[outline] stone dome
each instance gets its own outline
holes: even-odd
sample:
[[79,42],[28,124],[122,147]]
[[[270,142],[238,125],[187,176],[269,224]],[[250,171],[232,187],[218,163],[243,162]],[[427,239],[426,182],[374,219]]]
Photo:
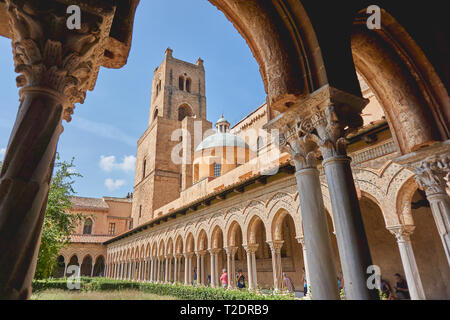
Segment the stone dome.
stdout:
[[201,142],[196,149],[196,151],[200,151],[205,149],[221,147],[235,147],[249,149],[248,145],[242,138],[230,133],[226,132],[220,132],[215,134],[208,137]]

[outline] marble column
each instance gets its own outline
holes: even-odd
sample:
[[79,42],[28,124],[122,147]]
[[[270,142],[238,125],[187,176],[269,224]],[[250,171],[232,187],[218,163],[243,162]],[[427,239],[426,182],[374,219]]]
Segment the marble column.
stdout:
[[201,285],[206,286],[206,282],[205,258],[206,251],[202,251],[200,254],[200,263]]
[[447,152],[447,155],[430,157],[420,163],[414,167],[414,172],[416,173],[415,180],[420,188],[425,191],[428,202],[429,201],[436,226],[442,242],[449,266],[450,266],[450,198],[446,190],[447,183],[446,185],[445,177],[449,175],[450,171],[450,157]]
[[174,262],[174,269],[173,279],[174,281],[172,282],[177,283],[178,281],[178,259],[179,259],[178,255],[175,255]]
[[197,251],[195,254],[196,254],[196,263],[197,281],[197,285],[201,285],[202,284],[201,281],[202,274],[201,271],[201,259],[200,252]]
[[307,295],[308,296],[310,295],[310,291],[309,289],[311,281],[310,278],[310,274],[308,266],[307,257],[307,251],[305,243],[304,237],[298,237],[297,239],[300,244],[301,244],[302,248],[302,249],[304,264],[306,279],[308,288]]
[[101,63],[115,10],[112,3],[106,5],[103,10],[91,11],[88,15],[83,10],[83,28],[74,32],[66,27],[67,5],[48,5],[48,1],[33,1],[3,0],[5,25],[9,25],[15,70],[19,75],[16,79],[17,86],[22,88],[19,93],[20,103],[14,125],[12,129],[0,174],[0,243],[5,245],[0,245],[0,299],[28,299],[31,295],[31,286],[36,267],[39,247],[58,141],[63,130],[62,121],[70,122],[75,104],[84,102],[87,90],[92,90]]
[[219,268],[219,255],[220,249],[215,249],[214,257],[215,263],[215,268],[214,266],[215,272],[214,274],[215,278],[215,282],[217,287],[221,287],[220,276],[221,269],[220,271]]
[[[231,252],[231,276],[229,273],[229,283],[231,284],[231,288],[235,288],[236,286],[236,262],[235,264],[236,253],[238,249],[238,247],[229,247],[229,249]],[[230,280],[231,278],[231,282]]]
[[246,251],[247,255],[247,259],[248,281],[248,287],[250,290],[255,289],[257,289],[257,281],[255,281],[254,277],[255,277],[257,273],[256,268],[256,257],[255,253],[258,247],[258,244],[249,244],[247,245],[243,245],[243,246]]
[[304,259],[311,265],[304,269],[316,270],[320,269],[322,271],[313,274],[308,285],[311,289],[313,299],[320,300],[340,300],[336,278],[337,276],[334,255],[331,243],[321,188],[320,174],[317,168],[318,146],[319,141],[316,135],[308,134],[300,136],[302,134],[297,127],[292,128],[286,127],[284,131],[284,146],[285,151],[289,152],[296,169],[296,178],[300,204],[304,237],[303,249],[308,248],[308,250],[304,250],[304,254],[309,255]]
[[216,287],[215,274],[215,253],[214,249],[211,249],[209,250],[210,254],[210,271],[211,287]]
[[232,284],[234,277],[232,271],[232,251],[230,247],[226,247],[225,249],[226,251],[227,261],[227,265],[228,283],[228,288],[232,288]]
[[[347,156],[344,124],[344,119],[339,119],[336,108],[334,104],[328,104],[325,109],[316,113],[311,120],[312,127],[316,129],[319,140],[318,144],[323,156],[323,165],[328,185],[334,220],[341,265],[343,273],[346,298],[350,300],[360,300],[379,299],[378,289],[369,289],[366,282],[368,277],[367,272],[369,266],[373,265],[367,238],[364,226],[351,168],[351,158]],[[308,240],[306,236],[306,244],[308,251]],[[312,287],[312,296],[315,291]],[[308,258],[308,263],[312,262]]]
[[185,279],[184,284],[187,285],[189,284],[189,279],[188,270],[189,266],[188,259],[188,255],[186,252],[184,255],[184,266],[185,268],[184,273],[184,277]]
[[271,251],[272,261],[273,279],[274,287],[275,291],[281,291],[283,287],[281,257],[281,249],[283,245],[284,241],[267,241],[270,247]]
[[164,282],[167,283],[169,282],[169,256],[165,256],[165,273]]
[[400,225],[388,227],[388,230],[396,237],[405,274],[405,276],[408,286],[409,292],[412,300],[424,300],[426,299],[419,271],[416,262],[410,238],[410,236],[413,232],[416,226],[409,225],[407,226]]
[[193,253],[189,253],[188,256],[188,277],[189,285],[192,285],[193,283],[193,276],[192,261]]

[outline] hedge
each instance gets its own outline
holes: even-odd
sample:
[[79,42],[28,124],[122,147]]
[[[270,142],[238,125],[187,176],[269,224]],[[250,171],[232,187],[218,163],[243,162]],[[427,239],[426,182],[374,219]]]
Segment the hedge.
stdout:
[[[181,284],[168,284],[146,283],[108,279],[102,278],[80,278],[80,290],[85,291],[117,291],[131,289],[163,296],[170,296],[186,300],[291,300],[295,299],[294,295],[274,293],[264,294],[244,289],[242,290],[205,287],[186,286]],[[33,291],[36,292],[52,289],[69,290],[67,284],[69,279],[49,279],[45,280],[33,280]]]

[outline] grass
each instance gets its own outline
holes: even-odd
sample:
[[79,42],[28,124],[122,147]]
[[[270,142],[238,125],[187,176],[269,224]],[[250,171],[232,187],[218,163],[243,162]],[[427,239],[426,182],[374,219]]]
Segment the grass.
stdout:
[[36,293],[32,295],[31,300],[178,300],[177,298],[169,296],[160,296],[155,294],[143,292],[136,290],[105,291],[69,291],[63,290],[51,289]]

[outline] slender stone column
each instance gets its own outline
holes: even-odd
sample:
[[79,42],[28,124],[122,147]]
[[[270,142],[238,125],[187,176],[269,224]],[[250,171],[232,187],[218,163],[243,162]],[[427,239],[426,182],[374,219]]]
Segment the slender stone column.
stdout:
[[174,271],[173,277],[174,281],[172,282],[177,283],[178,281],[178,255],[175,255],[174,262],[174,269],[173,273]]
[[215,274],[215,258],[214,249],[211,249],[209,250],[210,254],[210,269],[211,287],[216,287]]
[[257,271],[256,254],[256,247],[255,249],[251,251],[252,265],[253,283],[253,287],[256,291],[258,288],[258,276]]
[[416,262],[410,237],[416,227],[411,225],[405,226],[399,225],[397,226],[388,227],[388,230],[396,237],[404,270],[410,294],[412,300],[424,300],[426,299],[419,271]]
[[[310,287],[310,274],[307,259],[307,251],[305,243],[304,237],[298,237],[297,239],[298,241],[302,246],[303,257],[304,263],[305,272],[307,284],[308,287]],[[310,290],[307,291],[307,296],[310,295]]]
[[[285,151],[289,152],[296,169],[296,177],[300,203],[304,238],[304,242],[303,247],[305,256],[304,257],[306,269],[321,270],[321,272],[314,273],[308,281],[308,286],[311,287],[312,298],[318,300],[340,300],[336,279],[337,277],[335,263],[333,257],[334,256],[329,234],[326,214],[323,202],[319,172],[317,168],[318,146],[319,141],[317,137],[311,134],[307,134],[300,137],[302,133],[298,127],[293,128],[285,127],[284,134],[284,138],[282,146]],[[306,266],[306,260],[311,266]]]
[[[339,119],[334,104],[329,104],[324,110],[315,114],[311,121],[312,128],[316,128],[319,140],[319,144],[323,158],[323,165],[328,185],[333,214],[342,269],[343,273],[346,296],[348,300],[358,300],[379,299],[378,291],[374,289],[369,289],[366,284],[368,267],[372,265],[372,260],[364,226],[351,168],[351,158],[347,157],[344,125],[344,120]],[[308,237],[305,237],[307,249],[312,250],[308,248]],[[312,264],[311,256],[308,256],[308,262]],[[314,287],[311,294],[314,295]]]
[[189,266],[188,259],[188,254],[186,253],[184,253],[184,268],[185,266],[184,277],[185,279],[184,284],[187,285],[189,284],[189,279],[188,270]]
[[201,281],[202,274],[201,271],[201,259],[200,252],[197,251],[195,254],[196,254],[196,261],[197,279],[197,285],[201,285],[202,284]]
[[189,253],[188,256],[188,275],[189,285],[192,285],[193,283],[193,276],[192,261],[193,253]]
[[219,270],[219,255],[220,249],[215,249],[214,257],[215,263],[215,275],[214,273],[215,278],[215,282],[217,287],[221,287],[221,283],[219,277],[220,279],[220,274],[221,270]]
[[281,291],[283,287],[282,278],[281,252],[281,249],[283,245],[284,241],[269,241],[267,242],[269,245],[271,250],[272,260],[273,279],[275,292],[276,291]]
[[446,184],[445,177],[450,174],[450,155],[444,155],[440,157],[431,157],[422,162],[414,168],[416,174],[415,178],[418,185],[421,189],[425,191],[428,202],[429,201],[438,232],[440,236],[447,259],[450,267],[450,198],[446,191]]
[[63,278],[65,278],[66,277],[68,264],[66,263],[65,262],[64,273]]
[[92,278],[93,277],[94,267],[95,266],[94,263],[92,263],[90,277]]
[[31,294],[31,283],[35,272],[43,222],[46,210],[49,189],[58,141],[63,129],[62,120],[70,121],[75,103],[83,102],[87,90],[93,88],[101,60],[104,55],[104,45],[109,33],[114,13],[113,4],[95,12],[84,15],[83,28],[75,32],[67,28],[67,5],[49,5],[49,1],[33,1],[7,0],[4,4],[9,22],[15,68],[20,75],[15,79],[20,89],[20,105],[7,148],[0,176],[0,243],[5,245],[0,245],[0,299],[28,299]]
[[228,282],[228,288],[232,288],[233,277],[232,276],[232,251],[230,247],[226,247],[225,250],[226,250],[227,260],[227,264]]
[[235,258],[238,247],[230,247],[229,248],[231,255],[231,270],[229,273],[229,285],[231,285],[231,288],[235,288],[236,286],[236,276],[235,278],[236,271]]
[[169,279],[168,276],[169,278],[169,257],[167,256],[165,256],[165,275],[164,279],[165,283],[168,283]]
[[253,277],[254,271],[255,269],[253,265],[253,264],[257,261],[252,258],[252,253],[257,250],[253,248],[256,246],[254,244],[252,245],[243,245],[244,249],[246,250],[247,256],[247,260],[248,280],[248,288],[251,290],[256,288],[255,285]]

